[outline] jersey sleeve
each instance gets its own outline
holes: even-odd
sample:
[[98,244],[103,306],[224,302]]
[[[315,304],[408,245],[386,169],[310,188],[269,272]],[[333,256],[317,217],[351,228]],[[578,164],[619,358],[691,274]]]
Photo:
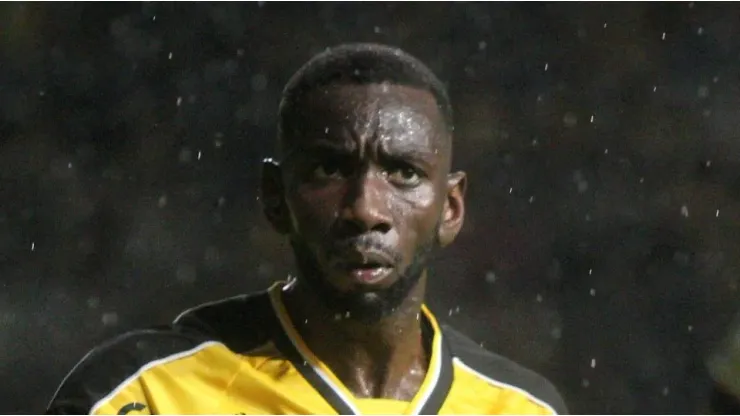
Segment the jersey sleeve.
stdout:
[[63,380],[46,409],[45,414],[156,414],[156,403],[140,377],[147,370],[167,358],[189,349],[201,342],[200,338],[165,328],[139,331],[127,333],[92,350],[77,364]]

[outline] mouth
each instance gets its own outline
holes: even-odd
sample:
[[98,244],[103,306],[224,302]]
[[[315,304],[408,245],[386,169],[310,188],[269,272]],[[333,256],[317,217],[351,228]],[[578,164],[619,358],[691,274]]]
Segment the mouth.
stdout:
[[392,273],[393,269],[393,260],[388,256],[383,253],[375,251],[353,251],[343,256],[337,262],[337,266],[349,274],[355,282],[366,285],[376,284],[382,281]]

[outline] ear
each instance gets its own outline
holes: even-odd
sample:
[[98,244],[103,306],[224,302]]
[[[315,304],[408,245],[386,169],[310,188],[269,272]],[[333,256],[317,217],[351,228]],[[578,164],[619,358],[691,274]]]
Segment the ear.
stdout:
[[262,169],[261,187],[260,192],[263,211],[268,221],[277,232],[284,235],[290,233],[290,217],[284,197],[284,188],[280,164],[276,161],[268,158],[263,160]]
[[447,184],[447,195],[443,210],[441,223],[438,232],[438,241],[443,248],[453,242],[461,229],[464,221],[465,211],[465,205],[464,201],[467,185],[466,173],[459,171],[448,175]]

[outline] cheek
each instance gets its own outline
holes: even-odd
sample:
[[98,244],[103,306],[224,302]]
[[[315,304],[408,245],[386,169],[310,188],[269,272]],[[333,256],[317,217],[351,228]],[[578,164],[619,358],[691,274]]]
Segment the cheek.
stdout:
[[427,241],[434,236],[436,223],[438,222],[440,208],[434,187],[431,184],[418,187],[413,190],[395,195],[389,199],[389,204],[392,204],[392,212],[394,213],[396,226],[403,229],[399,230],[401,235],[406,235],[406,239],[411,249],[416,246]]
[[321,187],[299,186],[293,191],[288,199],[288,204],[290,209],[294,227],[298,233],[304,234],[317,228],[324,229],[334,222],[338,215],[339,209],[339,202],[342,198],[342,188],[337,185]]

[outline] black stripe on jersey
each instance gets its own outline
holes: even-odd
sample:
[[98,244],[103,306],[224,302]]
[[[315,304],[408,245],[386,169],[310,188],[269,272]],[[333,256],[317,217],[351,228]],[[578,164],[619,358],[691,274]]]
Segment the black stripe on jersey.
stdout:
[[506,358],[488,351],[464,335],[448,326],[444,326],[443,331],[447,336],[451,351],[453,356],[458,358],[465,364],[482,375],[491,379],[525,391],[532,396],[550,406],[559,414],[567,414],[567,408],[564,401],[554,386],[546,379],[540,375]]
[[192,331],[175,331],[168,327],[130,332],[113,339],[89,352],[71,371],[62,382],[46,409],[46,414],[88,414],[94,405],[104,398],[128,379],[149,363],[187,351],[211,340],[211,338]]
[[[447,398],[453,382],[454,371],[452,361],[452,355],[446,337],[441,334],[442,338],[440,356],[441,354],[441,365],[439,377],[430,395],[417,414],[426,415],[437,414]],[[424,318],[423,334],[428,341],[425,345],[431,345],[434,335],[434,331],[429,321]]]
[[[328,403],[332,406],[339,415],[354,415],[355,413],[330,385],[324,380],[302,356],[288,336],[282,329],[275,332],[274,340],[275,344],[279,351],[288,359],[301,374],[304,378],[323,398]],[[283,328],[275,315],[274,317],[275,321],[274,324],[279,328]]]

